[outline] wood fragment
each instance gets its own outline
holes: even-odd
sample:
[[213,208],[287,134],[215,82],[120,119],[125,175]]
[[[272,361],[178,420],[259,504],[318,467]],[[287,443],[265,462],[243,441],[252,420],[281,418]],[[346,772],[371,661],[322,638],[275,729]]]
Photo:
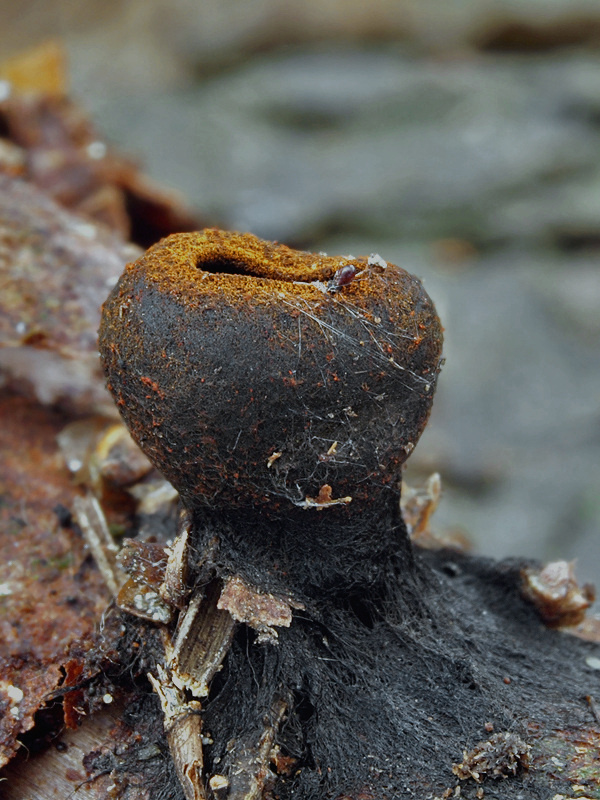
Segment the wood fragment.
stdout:
[[104,514],[98,502],[89,492],[84,496],[77,496],[73,502],[73,514],[79,526],[110,592],[116,597],[125,578],[116,561],[117,548],[108,528]]
[[259,633],[258,642],[275,641],[278,637],[274,626],[289,627],[292,621],[292,606],[303,608],[301,604],[292,602],[288,599],[284,599],[265,592],[259,591],[236,575],[226,580],[218,601],[217,607],[228,611],[236,621],[246,623]]
[[203,778],[202,727],[200,702],[193,700],[187,701],[183,690],[174,683],[172,675],[158,664],[156,677],[149,673],[148,678],[159,697],[163,711],[165,731],[179,780],[187,800],[206,800]]
[[522,585],[521,590],[524,597],[534,605],[544,623],[550,627],[568,627],[577,625],[583,622],[587,610],[595,599],[595,591],[593,586],[586,584],[580,587],[575,576],[574,563],[562,560],[549,563],[543,566],[525,567],[521,570]]
[[217,604],[220,593],[220,584],[215,581],[208,586],[205,595],[196,594],[180,617],[173,642],[167,641],[165,648],[168,666],[171,672],[174,683],[181,688],[187,689],[197,698],[207,697],[211,680],[219,669],[230,647],[236,625],[235,621],[229,612],[218,608]]
[[423,487],[415,488],[404,482],[402,487],[401,506],[403,517],[412,540],[423,546],[429,546],[435,541],[435,537],[430,528],[431,519],[438,506],[441,495],[441,477],[437,472],[430,475]]
[[165,601],[178,608],[182,609],[189,590],[187,585],[188,571],[189,538],[191,530],[191,519],[189,513],[183,509],[180,515],[178,534],[169,550],[167,563],[164,578],[159,590],[161,596]]
[[216,800],[224,800],[228,796],[229,788],[229,781],[227,777],[219,774],[214,774],[209,781],[209,786],[215,799]]
[[269,716],[265,721],[265,727],[257,743],[246,739],[235,744],[233,750],[234,755],[228,773],[229,787],[228,800],[260,800],[263,796],[263,792],[268,781],[275,777],[269,768],[276,736],[287,708],[286,703],[280,699],[274,699]]

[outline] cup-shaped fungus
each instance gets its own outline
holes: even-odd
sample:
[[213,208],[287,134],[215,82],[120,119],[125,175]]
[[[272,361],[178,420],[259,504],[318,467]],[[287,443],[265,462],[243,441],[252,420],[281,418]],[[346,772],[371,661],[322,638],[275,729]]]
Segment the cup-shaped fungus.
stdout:
[[[580,700],[589,689],[589,643],[559,638],[543,627],[517,591],[521,577],[515,568],[461,555],[413,550],[399,508],[401,468],[427,422],[440,362],[442,334],[432,303],[416,279],[377,256],[359,260],[301,253],[245,235],[212,231],[168,237],[127,268],[104,307],[100,343],[110,387],[136,441],[179,491],[184,505],[179,534],[168,554],[133,544],[121,559],[142,594],[157,571],[163,578],[154,597],[171,605],[163,632],[164,660],[150,676],[163,708],[166,734],[187,800],[213,795],[236,800],[264,797],[299,800],[447,796],[450,766],[462,749],[465,757],[451,769],[461,782],[503,776],[497,797],[550,796],[564,789],[555,767],[557,721],[567,720],[579,742],[593,741],[592,716]],[[592,599],[589,588],[578,601],[579,610]],[[140,561],[149,552],[154,570]],[[137,591],[131,609],[140,616]],[[590,765],[598,748],[588,747]],[[528,759],[533,746],[541,756]]]
[[244,234],[209,229],[199,233],[172,235],[148,250],[137,262],[128,265],[104,306],[99,345],[110,388],[135,441],[180,493],[183,504],[194,513],[235,515],[246,522],[258,511],[263,522],[301,516],[306,527],[307,515],[350,520],[381,506],[382,493],[398,499],[401,467],[415,445],[428,419],[440,363],[442,332],[433,304],[416,277],[380,258],[332,257],[297,251]]
[[401,466],[415,445],[428,418],[438,370],[442,336],[434,307],[418,280],[401,269],[378,258],[336,258],[296,251],[249,236],[206,229],[203,233],[169,236],[128,267],[104,307],[99,341],[110,388],[135,439],[160,470],[172,481],[187,506],[240,506],[262,504],[284,509],[289,504],[318,507],[320,488],[331,485],[333,499],[351,496],[354,502],[366,500],[377,487],[399,481]]

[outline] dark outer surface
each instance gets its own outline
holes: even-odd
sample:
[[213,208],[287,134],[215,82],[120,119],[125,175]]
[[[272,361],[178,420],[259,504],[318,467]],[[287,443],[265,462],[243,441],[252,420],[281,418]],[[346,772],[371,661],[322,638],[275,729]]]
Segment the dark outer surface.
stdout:
[[[277,739],[283,752],[297,759],[292,773],[278,780],[272,797],[317,800],[328,798],[432,798],[459,784],[451,769],[469,751],[489,739],[492,733],[517,737],[530,758],[516,765],[516,774],[498,777],[482,772],[481,779],[486,798],[501,800],[544,800],[564,792],[569,798],[576,784],[585,786],[586,797],[600,798],[599,726],[585,697],[600,692],[600,677],[585,661],[595,650],[594,645],[545,628],[533,608],[519,596],[519,562],[499,563],[446,551],[417,553],[416,572],[404,575],[391,560],[397,583],[322,601],[318,613],[296,612],[290,629],[280,629],[278,646],[259,647],[246,632],[240,630],[221,673],[215,678],[203,716],[214,743],[206,748],[205,770],[225,772],[237,742],[252,731],[256,733],[274,691],[289,699],[292,710]],[[480,785],[472,779],[460,782],[463,797],[475,800]],[[409,593],[415,575],[420,594],[417,602]],[[563,758],[562,769],[552,758]]]
[[365,259],[352,259],[358,275],[338,292],[327,292],[327,283],[348,260],[294,251],[245,235],[208,231],[166,238],[126,270],[104,307],[99,343],[111,391],[136,441],[179,491],[185,504],[196,507],[264,505],[283,511],[317,496],[321,485],[331,484],[334,499],[351,496],[354,506],[376,494],[375,486],[397,483],[401,465],[415,445],[429,415],[440,359],[442,332],[432,303],[417,280],[396,266],[369,266]]
[[[229,751],[254,731],[258,736],[262,704],[279,685],[276,676],[287,678],[293,710],[275,739],[294,760],[291,772],[279,776],[271,798],[385,800],[434,798],[459,784],[451,769],[467,751],[490,738],[491,732],[515,734],[530,748],[530,768],[501,779],[483,775],[481,785],[471,779],[461,782],[461,797],[474,800],[482,786],[487,800],[547,800],[557,794],[572,798],[576,785],[585,786],[585,797],[600,798],[600,729],[584,697],[599,690],[598,673],[585,666],[585,658],[594,652],[592,645],[543,627],[531,606],[518,596],[519,563],[499,563],[446,551],[418,553],[426,579],[421,586],[429,614],[413,614],[405,607],[399,617],[390,607],[372,626],[359,608],[325,609],[319,624],[298,612],[290,629],[280,631],[280,645],[258,646],[242,627],[221,672],[214,682],[204,711],[205,729],[214,742],[205,748],[206,770],[225,770]],[[19,773],[24,761],[15,762],[3,776],[19,778],[8,786],[10,800],[48,800],[46,779],[70,792],[84,779],[104,775],[86,785],[81,797],[108,800],[182,800],[183,795],[168,760],[158,703],[144,683],[133,687],[125,649],[120,664],[115,660],[111,670],[122,686],[121,724],[108,735],[103,716],[81,729],[82,736],[70,734],[63,740],[68,748],[77,748],[67,761],[61,749],[48,751],[29,765],[27,780]],[[141,633],[138,621],[132,622],[130,634]]]

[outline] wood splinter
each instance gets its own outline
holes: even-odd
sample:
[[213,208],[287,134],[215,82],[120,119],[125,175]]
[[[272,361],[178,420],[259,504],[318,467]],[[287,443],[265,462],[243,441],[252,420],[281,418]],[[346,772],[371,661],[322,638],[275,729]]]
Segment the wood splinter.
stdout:
[[157,676],[147,675],[160,700],[163,713],[165,732],[179,779],[187,800],[206,800],[206,794],[204,790],[203,765],[201,703],[195,700],[187,700],[184,691],[176,685],[172,674],[157,664]]

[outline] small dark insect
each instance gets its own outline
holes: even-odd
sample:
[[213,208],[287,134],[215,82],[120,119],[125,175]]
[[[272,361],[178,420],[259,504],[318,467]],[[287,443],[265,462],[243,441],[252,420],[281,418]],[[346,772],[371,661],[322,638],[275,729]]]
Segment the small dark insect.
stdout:
[[357,272],[356,266],[346,265],[337,270],[332,278],[327,285],[327,291],[330,293],[335,293],[339,291],[353,280]]

